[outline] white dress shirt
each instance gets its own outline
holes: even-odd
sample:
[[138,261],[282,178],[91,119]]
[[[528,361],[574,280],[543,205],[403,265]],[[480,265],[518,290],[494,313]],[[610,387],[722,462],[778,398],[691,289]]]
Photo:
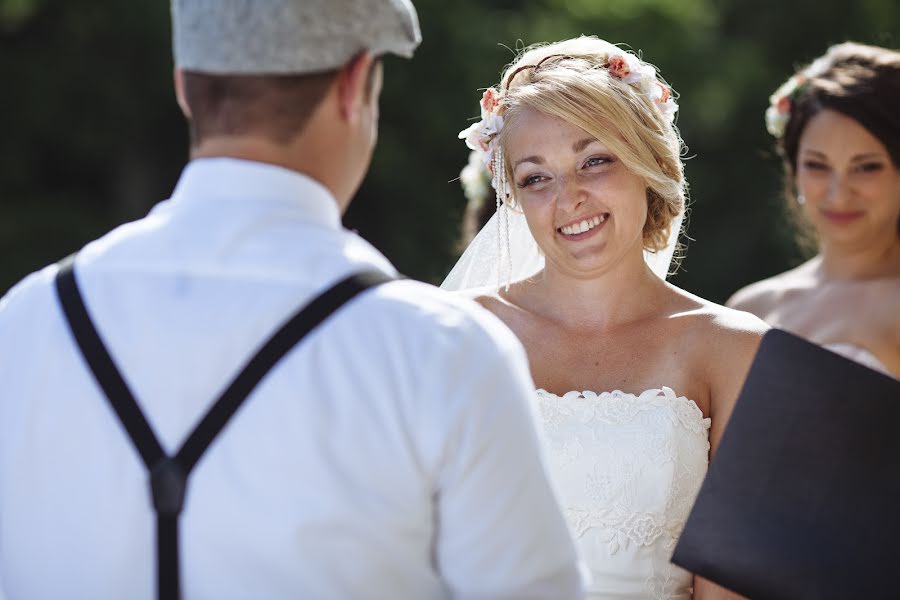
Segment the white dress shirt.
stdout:
[[[351,302],[280,362],[213,443],[192,473],[181,523],[182,590],[186,599],[279,598],[580,598],[575,551],[545,475],[529,402],[534,394],[523,349],[511,333],[486,310],[416,281],[386,283]],[[202,159],[188,164],[170,200],[157,205],[145,219],[122,226],[82,249],[75,270],[95,325],[166,451],[173,453],[230,379],[289,314],[347,274],[374,267],[393,274],[390,263],[364,240],[342,228],[336,203],[324,187],[303,175],[273,166],[230,159]],[[0,593],[10,600],[105,599],[151,600],[155,593],[155,522],[143,463],[87,368],[67,328],[53,286],[56,265],[27,277],[0,301]]]

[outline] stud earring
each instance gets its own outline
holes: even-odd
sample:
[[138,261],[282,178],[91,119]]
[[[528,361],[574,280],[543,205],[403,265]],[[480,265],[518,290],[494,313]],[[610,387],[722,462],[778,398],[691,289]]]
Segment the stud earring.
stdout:
[[804,195],[803,194],[799,194],[796,199],[797,203],[802,206],[806,203],[806,199]]

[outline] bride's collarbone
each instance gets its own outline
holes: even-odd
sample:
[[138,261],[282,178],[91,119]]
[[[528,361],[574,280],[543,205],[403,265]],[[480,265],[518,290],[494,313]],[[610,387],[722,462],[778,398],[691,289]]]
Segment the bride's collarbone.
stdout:
[[701,370],[697,369],[691,353],[671,343],[655,343],[643,340],[635,341],[591,339],[573,336],[563,340],[540,338],[523,340],[536,386],[553,394],[562,395],[571,391],[611,392],[616,390],[637,395],[651,389],[672,388],[676,394],[694,400],[708,415],[709,387]]
[[692,303],[687,303],[688,310],[679,309],[610,327],[596,327],[589,324],[567,324],[534,313],[495,298],[482,298],[482,304],[497,315],[517,336],[527,351],[533,376],[538,387],[559,395],[572,391],[620,391],[637,395],[650,389],[671,388],[677,395],[692,398],[708,414],[710,386],[706,380],[707,370],[702,367],[710,361],[708,345],[696,343],[698,336],[714,335],[713,316]]

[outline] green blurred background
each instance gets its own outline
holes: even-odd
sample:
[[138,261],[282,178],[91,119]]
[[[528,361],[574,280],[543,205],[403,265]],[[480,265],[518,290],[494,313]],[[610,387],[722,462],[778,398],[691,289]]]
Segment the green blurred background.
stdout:
[[[782,208],[780,167],[762,119],[770,93],[800,64],[824,52],[828,45],[850,39],[895,48],[900,44],[900,2],[896,0],[485,0],[416,0],[425,41],[412,61],[386,59],[380,140],[370,173],[344,221],[377,246],[408,276],[438,283],[455,261],[465,200],[456,178],[469,153],[457,135],[478,112],[479,89],[494,84],[518,45],[590,34],[640,50],[681,95],[678,124],[689,151],[687,171],[691,194],[690,241],[683,268],[671,281],[697,294],[719,301],[744,284],[780,271],[802,260]],[[168,196],[187,157],[187,132],[172,93],[168,2],[161,0],[0,0],[0,294],[32,271],[75,250],[116,225],[143,216],[152,205]]]

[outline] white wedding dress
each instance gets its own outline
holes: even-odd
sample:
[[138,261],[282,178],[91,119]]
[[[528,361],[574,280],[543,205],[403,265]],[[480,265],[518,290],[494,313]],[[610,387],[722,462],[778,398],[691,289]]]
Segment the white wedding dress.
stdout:
[[636,395],[619,392],[569,392],[561,397],[542,390],[537,390],[538,405],[547,442],[551,474],[582,559],[593,579],[587,597],[609,599],[689,599],[692,595],[692,575],[670,563],[670,558],[707,470],[709,449],[708,434],[710,422],[693,401],[677,395],[665,386]]
[[[693,576],[669,562],[708,467],[710,421],[692,400],[677,395],[665,386],[636,395],[619,392],[569,392],[560,397],[540,389],[536,392],[548,451],[549,470],[584,564],[592,576],[587,597],[606,600],[691,599]],[[520,211],[504,210],[494,215],[469,245],[441,287],[453,291],[488,289],[530,277],[544,268],[544,259]],[[674,251],[683,215],[679,215],[671,230],[667,248],[655,253],[645,252],[644,259],[656,275],[665,280]]]

